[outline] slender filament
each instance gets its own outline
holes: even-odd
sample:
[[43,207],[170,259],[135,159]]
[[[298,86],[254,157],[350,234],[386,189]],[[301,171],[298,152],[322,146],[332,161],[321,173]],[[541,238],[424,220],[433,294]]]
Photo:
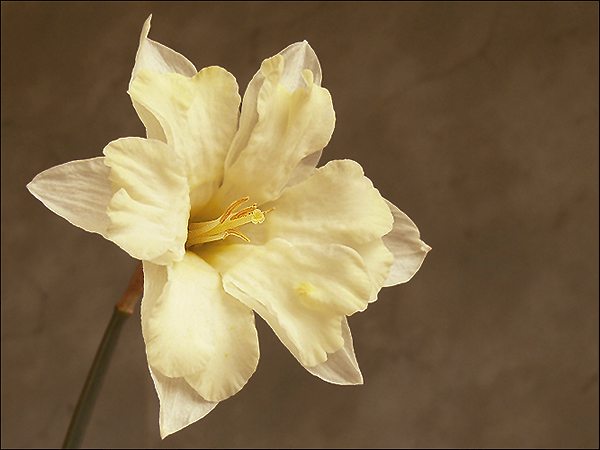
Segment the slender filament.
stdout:
[[236,209],[249,200],[247,196],[232,203],[219,218],[206,222],[190,222],[188,229],[188,239],[186,245],[187,248],[204,243],[211,242],[223,239],[229,236],[235,236],[247,242],[251,241],[237,229],[241,226],[250,223],[259,224],[265,221],[265,214],[271,212],[273,209],[264,212],[259,209],[256,203],[250,206],[244,208],[236,212]]

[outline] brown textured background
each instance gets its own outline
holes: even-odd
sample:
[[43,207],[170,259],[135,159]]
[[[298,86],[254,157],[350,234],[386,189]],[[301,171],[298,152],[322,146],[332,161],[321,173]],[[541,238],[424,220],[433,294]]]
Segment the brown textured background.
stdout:
[[241,392],[221,404],[203,420],[161,442],[158,432],[158,401],[147,370],[138,314],[126,325],[83,445],[91,447],[519,447],[598,447],[598,3],[242,3],[82,3],[2,3],[2,447],[59,447],[87,371],[115,303],[125,288],[137,263],[113,244],[76,228],[44,208],[24,187],[38,172],[63,162],[98,156],[108,141],[145,132],[125,94],[141,28],[148,14],[154,13],[150,37],[186,55],[198,68],[220,64],[236,76],[242,92],[262,60],[298,40],[307,39],[318,54],[337,114],[337,128],[322,160],[350,158],[360,162],[379,190],[417,222],[424,240],[434,248],[410,283],[382,291],[379,301],[349,320],[366,385],[357,388],[328,385],[303,370],[260,319],[258,324],[262,355],[257,372]]

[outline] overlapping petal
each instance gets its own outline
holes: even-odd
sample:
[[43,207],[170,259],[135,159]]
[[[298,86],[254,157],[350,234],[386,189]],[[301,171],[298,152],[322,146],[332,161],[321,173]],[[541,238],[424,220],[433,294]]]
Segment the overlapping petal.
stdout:
[[[357,163],[350,161],[333,161],[316,171],[312,176],[296,186],[286,189],[279,199],[266,205],[275,209],[260,226],[247,225],[243,231],[251,239],[252,243],[262,245],[269,243],[273,254],[281,250],[270,241],[281,238],[297,246],[308,243],[323,245],[337,244],[341,246],[352,247],[355,251],[345,248],[355,256],[361,256],[365,276],[362,281],[369,290],[362,293],[364,302],[375,300],[385,280],[394,261],[393,256],[380,239],[392,229],[392,216],[388,206]],[[266,306],[252,300],[256,295],[250,295],[238,284],[233,286],[226,283],[238,271],[244,272],[242,266],[236,264],[243,259],[256,268],[261,266],[262,256],[256,256],[261,251],[249,246],[221,242],[199,249],[199,254],[224,274],[225,287],[234,295],[253,297],[245,300],[268,321],[282,340],[310,372],[328,381],[340,384],[356,384],[363,381],[355,359],[349,329],[344,334],[344,348],[334,351],[327,351],[327,360],[314,368],[300,357],[299,344],[290,339],[279,317],[295,316],[299,321],[301,316],[295,311],[287,311],[276,314]],[[276,263],[270,259],[267,270],[271,284],[290,281],[290,272],[302,272],[303,268],[298,269],[295,254],[287,259],[280,253],[281,260]],[[288,275],[273,273],[273,267],[286,269]],[[336,278],[330,269],[322,269],[326,277]],[[300,291],[308,287],[297,281]],[[305,320],[314,323],[314,318],[307,316]],[[316,258],[326,262],[319,254]],[[329,293],[333,299],[337,293]]]
[[[320,64],[314,51],[307,41],[291,44],[279,53],[284,59],[283,69],[280,80],[283,85],[290,93],[305,85],[302,72],[307,69],[313,73],[313,81],[315,85],[320,86],[322,76]],[[259,93],[265,81],[266,77],[262,70],[259,70],[251,80],[245,92],[243,100],[238,132],[236,134],[225,162],[225,169],[229,168],[237,159],[240,153],[247,145],[251,134],[259,119],[257,105]],[[316,159],[312,168],[316,167],[319,158],[311,158]],[[321,153],[317,152],[319,157]]]
[[391,251],[394,256],[394,261],[383,287],[391,286],[409,281],[418,270],[427,254],[432,248],[421,240],[419,230],[411,219],[390,202],[386,201],[394,218],[394,222],[392,231],[383,237],[383,241],[387,248]]
[[[159,423],[161,439],[183,428],[200,419],[210,412],[218,403],[206,401],[195,391],[183,377],[175,378],[170,378],[153,369],[149,364],[149,368],[160,402],[160,414]],[[167,282],[167,268],[145,261],[143,265],[144,277],[144,293],[141,308],[143,330],[148,317],[148,311],[152,309],[161,295]]]
[[112,223],[106,233],[107,238],[116,243],[135,258],[164,264],[183,258],[187,236],[187,225],[190,211],[189,190],[182,163],[171,151],[169,147],[161,141],[138,138],[123,138],[112,142],[104,149],[105,157],[104,162],[110,169],[110,176],[114,194],[108,205],[108,215]]
[[223,289],[220,276],[213,268],[193,253],[188,252],[182,261],[174,263],[167,268],[167,279],[163,291],[154,304],[144,304],[143,329],[149,364],[153,369],[170,378],[182,377],[207,401],[218,402],[236,393],[248,380],[256,368],[258,360],[258,342],[252,310],[227,294]]
[[273,329],[281,340],[302,364],[311,367],[326,361],[328,353],[334,353],[344,346],[341,323],[343,317],[365,309],[370,294],[369,279],[363,260],[353,249],[337,244],[292,244],[282,239],[273,239],[262,246],[256,246],[240,261],[223,274],[223,285],[226,291],[259,313]]
[[[250,305],[266,320],[289,350],[310,373],[330,383],[346,385],[362,384],[363,380],[354,351],[351,333],[345,316],[341,316],[341,336],[343,340],[343,346],[338,350],[327,352],[327,360],[314,366],[308,366],[299,358],[300,352],[298,347],[288,336],[284,325],[280,324],[278,317],[268,307],[244,292],[235,283],[225,285],[228,292]],[[239,244],[223,241],[199,247],[197,250],[203,259],[223,273],[229,273],[230,269],[243,260],[249,264],[254,264],[260,260],[255,257],[256,246]],[[286,261],[289,272],[282,278],[268,280],[271,284],[287,280],[290,274],[296,270],[293,261]],[[313,319],[311,316],[306,316],[309,326]],[[309,286],[301,286],[300,292]],[[239,267],[240,271],[243,271],[243,267]],[[337,330],[334,331],[337,337]],[[257,266],[259,271],[261,266]],[[268,266],[268,270],[272,267]]]
[[305,85],[290,93],[281,82],[285,64],[284,56],[277,55],[262,62],[261,71],[265,78],[259,91],[256,103],[258,119],[249,135],[245,146],[234,161],[225,170],[223,184],[217,193],[216,199],[211,202],[213,212],[223,209],[236,199],[246,197],[259,204],[276,199],[291,178],[296,178],[295,170],[300,162],[313,153],[321,151],[328,142],[333,131],[335,119],[331,98],[328,91],[314,83],[314,74],[306,68],[301,74]]
[[364,174],[360,164],[350,160],[335,160],[318,169],[312,176],[301,183],[286,189],[276,201],[264,205],[265,209],[275,207],[261,227],[249,227],[245,231],[253,243],[264,243],[273,238],[282,238],[294,243],[337,243],[351,247],[359,253],[365,262],[371,281],[371,301],[375,300],[389,273],[394,258],[380,238],[392,230],[393,217],[386,203],[372,183]]
[[73,161],[53,167],[37,175],[27,186],[30,192],[52,211],[76,226],[90,232],[98,233],[106,237],[106,231],[110,224],[110,219],[107,213],[107,207],[112,197],[111,182],[109,178],[110,169],[104,164],[104,156],[90,159]]
[[144,25],[128,90],[134,106],[146,128],[148,138],[158,139],[170,145],[186,165],[191,191],[192,206],[196,211],[207,201],[221,181],[224,160],[231,141],[237,130],[238,116],[240,100],[237,83],[231,74],[219,67],[209,67],[198,73],[193,64],[178,52],[148,38],[151,15]]
[[344,346],[336,352],[329,354],[326,361],[313,367],[304,367],[312,374],[330,383],[344,385],[355,385],[363,383],[363,378],[355,355],[351,333],[347,321],[346,316],[342,320],[342,336],[344,340]]
[[177,74],[163,74],[149,70],[140,71],[131,83],[129,93],[134,100],[145,108],[159,122],[166,138],[166,142],[181,160],[189,182],[191,194],[192,217],[201,211],[201,207],[210,199],[223,179],[223,167],[226,155],[237,128],[240,99],[236,80],[230,73],[219,67],[207,67],[190,78]]
[[368,243],[360,245],[354,247],[363,260],[367,268],[368,274],[370,279],[371,293],[369,298],[369,302],[373,302],[377,300],[377,296],[387,279],[394,261],[394,256],[385,245],[382,238],[372,240]]
[[148,38],[148,36],[151,26],[152,15],[150,15],[144,23],[141,34],[134,67],[132,71],[131,82],[135,78],[140,71],[148,69],[164,74],[169,73],[176,73],[188,77],[194,76],[197,72],[195,66],[186,57],[162,44]]
[[263,233],[266,240],[281,237],[291,242],[336,243],[353,247],[368,243],[383,236],[391,231],[393,218],[384,200],[368,178],[364,176],[363,170],[359,164],[350,160],[335,160],[318,169],[311,177],[296,185],[285,190],[276,201],[264,205],[264,209],[275,208],[261,228],[249,230],[252,236],[260,237],[256,233]]
[[[188,77],[194,76],[197,72],[196,68],[187,58],[175,51],[159,43],[148,38],[152,16],[150,15],[144,24],[140,38],[138,49],[136,54],[135,63],[130,80],[130,84],[141,70],[152,70],[161,74],[172,73],[176,73]],[[132,100],[133,105],[146,128],[148,138],[161,140],[166,143],[166,137],[164,131],[155,116],[142,105],[133,99]]]
[[151,367],[149,368],[159,398],[160,406],[159,426],[160,430],[160,435],[163,439],[169,435],[176,432],[201,419],[214,409],[218,404],[218,402],[211,402],[204,399],[198,393],[184,378],[170,378],[163,375]]

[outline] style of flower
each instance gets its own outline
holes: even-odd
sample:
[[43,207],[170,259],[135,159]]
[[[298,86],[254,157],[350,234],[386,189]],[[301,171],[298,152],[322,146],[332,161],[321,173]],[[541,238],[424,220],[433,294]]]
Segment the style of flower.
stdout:
[[129,137],[115,140],[105,147],[103,157],[69,162],[42,172],[28,186],[29,190],[50,209],[80,228],[98,233],[144,263],[144,293],[141,306],[142,326],[149,367],[160,401],[160,429],[162,438],[205,416],[219,402],[239,392],[257,368],[259,349],[253,312],[260,314],[287,348],[310,373],[337,385],[363,383],[346,317],[363,310],[376,299],[381,288],[407,282],[419,268],[430,248],[420,240],[418,229],[408,217],[380,195],[355,161],[340,160],[315,168],[333,132],[335,117],[330,93],[322,87],[319,61],[307,42],[296,43],[264,61],[247,88],[240,114],[240,98],[235,77],[220,67],[207,67],[199,72],[184,56],[148,38],[150,16],[144,25],[128,92],[147,131],[147,138]]

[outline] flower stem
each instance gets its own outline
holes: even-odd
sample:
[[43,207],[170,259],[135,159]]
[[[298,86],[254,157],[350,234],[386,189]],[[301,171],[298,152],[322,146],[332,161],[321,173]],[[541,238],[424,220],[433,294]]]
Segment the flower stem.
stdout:
[[103,379],[107,371],[109,363],[118,340],[120,332],[126,320],[133,312],[135,305],[141,297],[143,290],[143,277],[142,264],[140,263],[129,285],[122,298],[115,306],[113,314],[96,354],[72,417],[71,422],[63,443],[63,448],[78,448],[80,444],[93,411],[96,399],[100,391]]

